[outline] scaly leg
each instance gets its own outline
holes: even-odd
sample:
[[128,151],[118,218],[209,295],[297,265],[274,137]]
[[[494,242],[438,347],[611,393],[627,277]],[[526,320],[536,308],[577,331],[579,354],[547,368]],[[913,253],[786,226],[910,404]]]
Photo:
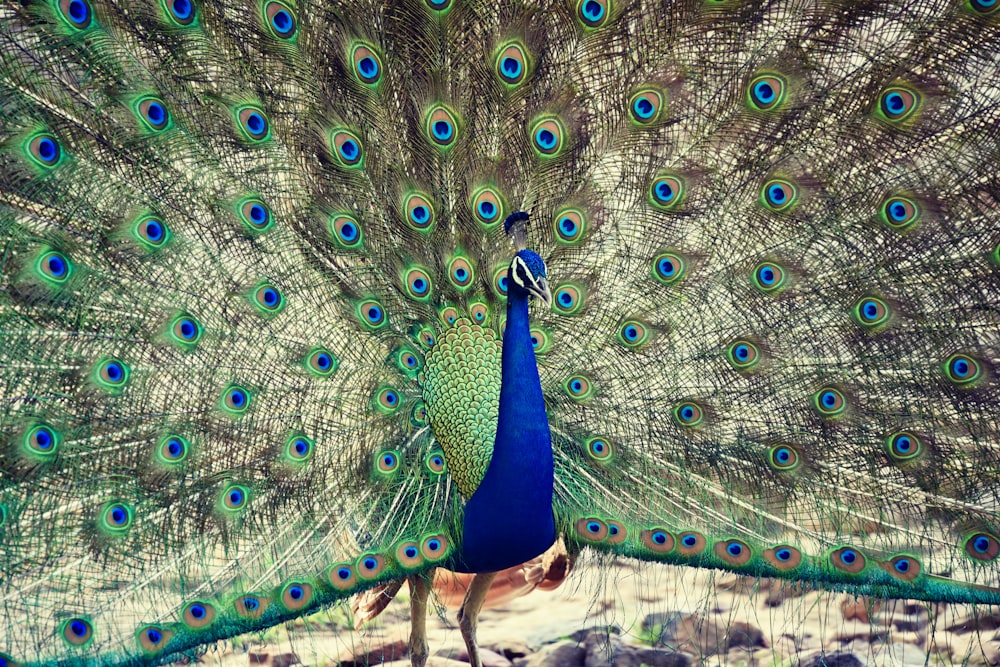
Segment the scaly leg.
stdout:
[[[411,631],[409,639],[409,650],[411,667],[424,667],[428,656],[428,647],[426,636],[427,603],[431,588],[428,579],[423,575],[413,575],[408,578],[411,595],[410,605],[411,617]],[[433,577],[433,571],[426,576]]]
[[477,573],[473,579],[466,594],[463,604],[459,611],[459,618],[460,630],[467,647],[470,667],[483,667],[479,654],[476,636],[478,623],[478,617],[497,572],[488,572],[486,573]]

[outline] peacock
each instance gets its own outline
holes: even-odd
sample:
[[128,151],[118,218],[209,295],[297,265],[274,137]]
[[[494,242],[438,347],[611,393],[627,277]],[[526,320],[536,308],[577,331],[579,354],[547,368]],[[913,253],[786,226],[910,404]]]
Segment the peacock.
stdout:
[[0,665],[155,665],[190,657],[221,639],[261,631],[375,589],[392,593],[408,581],[414,613],[409,659],[421,667],[429,655],[423,625],[437,567],[472,575],[459,623],[475,667],[477,617],[496,574],[563,543],[570,560],[586,552],[797,582],[882,598],[1000,605],[1000,176],[1000,2],[981,0],[5,0],[0,5]]

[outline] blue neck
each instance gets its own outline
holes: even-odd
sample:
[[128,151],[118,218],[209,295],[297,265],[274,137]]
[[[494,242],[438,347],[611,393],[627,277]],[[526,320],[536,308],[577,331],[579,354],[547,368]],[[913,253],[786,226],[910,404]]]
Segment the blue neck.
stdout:
[[502,356],[502,376],[498,425],[492,458],[483,481],[466,504],[459,569],[476,572],[495,571],[520,564],[544,552],[556,540],[552,506],[553,480],[553,459],[549,427],[530,332],[527,293],[512,285],[508,300]]

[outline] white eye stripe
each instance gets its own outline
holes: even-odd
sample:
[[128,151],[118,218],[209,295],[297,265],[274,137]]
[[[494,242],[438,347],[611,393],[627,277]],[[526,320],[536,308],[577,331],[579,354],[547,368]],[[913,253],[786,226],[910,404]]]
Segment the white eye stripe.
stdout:
[[512,278],[517,285],[521,287],[525,287],[525,278],[529,275],[525,262],[519,257],[515,256],[512,265],[510,273]]

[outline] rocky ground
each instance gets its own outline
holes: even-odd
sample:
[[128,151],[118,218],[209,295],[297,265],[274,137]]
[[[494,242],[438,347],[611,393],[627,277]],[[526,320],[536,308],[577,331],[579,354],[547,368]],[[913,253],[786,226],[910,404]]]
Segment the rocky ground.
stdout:
[[[479,635],[486,667],[687,667],[692,665],[843,667],[867,665],[1000,665],[1000,611],[953,605],[868,600],[838,593],[805,592],[781,583],[702,571],[646,566],[626,560],[610,568],[583,564],[555,592],[536,592],[482,613]],[[225,667],[260,665],[276,667],[303,665],[357,667],[391,662],[393,667],[407,667],[406,642],[409,630],[409,608],[404,591],[379,618],[355,632],[345,608],[327,612],[259,637],[243,637],[239,642],[218,646],[203,657],[204,664]],[[453,610],[442,609],[428,619],[429,667],[461,667],[468,662]]]

